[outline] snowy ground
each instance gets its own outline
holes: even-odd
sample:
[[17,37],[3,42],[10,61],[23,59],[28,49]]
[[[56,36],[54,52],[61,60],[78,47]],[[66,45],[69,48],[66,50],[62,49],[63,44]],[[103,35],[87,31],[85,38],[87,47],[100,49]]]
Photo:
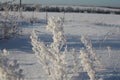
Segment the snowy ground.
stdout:
[[[79,52],[79,49],[83,47],[83,45],[80,41],[80,37],[83,36],[88,36],[89,38],[92,42],[93,46],[96,50],[98,55],[101,56],[102,63],[107,67],[106,75],[103,76],[111,75],[111,77],[108,77],[103,80],[120,80],[120,37],[120,17],[119,15],[109,14],[96,14],[78,13],[64,13],[66,14],[62,13],[48,13],[48,17],[54,16],[56,17],[60,16],[61,17],[65,16],[64,27],[65,35],[66,35],[67,43],[69,50],[73,48],[76,48]],[[0,41],[0,49],[4,49],[5,48],[10,51],[10,55],[8,56],[10,60],[16,59],[19,61],[20,65],[20,66],[24,71],[25,76],[26,80],[41,80],[39,79],[40,77],[42,72],[40,68],[42,68],[41,67],[36,58],[33,51],[32,52],[32,47],[30,41],[30,36],[32,29],[33,29],[37,30],[39,35],[40,39],[46,43],[50,43],[52,41],[52,37],[50,33],[45,30],[46,23],[45,25],[46,14],[41,12],[42,13],[32,12],[23,12],[23,16],[27,19],[27,18],[31,18],[33,16],[37,18],[39,23],[27,24],[23,24],[22,29],[23,30],[22,34],[23,35],[18,38],[11,39],[6,41]],[[108,53],[107,47],[111,47],[110,56]],[[84,75],[76,78],[76,79],[81,80],[81,78],[79,78],[84,76]],[[15,13],[13,14],[17,14],[19,13]]]

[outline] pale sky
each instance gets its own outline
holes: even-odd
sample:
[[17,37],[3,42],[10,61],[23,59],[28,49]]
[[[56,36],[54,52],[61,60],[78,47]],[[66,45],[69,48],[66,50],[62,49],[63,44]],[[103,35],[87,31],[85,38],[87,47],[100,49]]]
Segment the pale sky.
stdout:
[[[116,7],[120,7],[120,0],[22,0],[22,3],[26,3],[31,4],[31,3],[34,4],[38,3],[36,4],[64,4],[77,5],[85,5],[92,6],[90,5],[97,6],[107,6]],[[11,1],[13,0],[0,0],[0,2]],[[16,0],[16,2],[19,2],[19,0]]]

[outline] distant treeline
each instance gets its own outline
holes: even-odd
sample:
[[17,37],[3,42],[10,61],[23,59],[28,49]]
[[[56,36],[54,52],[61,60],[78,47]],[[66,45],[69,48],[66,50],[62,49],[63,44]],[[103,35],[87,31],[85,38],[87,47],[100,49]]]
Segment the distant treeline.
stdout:
[[[33,5],[35,6],[31,5],[24,5],[26,4],[22,5],[22,10],[25,11],[31,11],[46,12],[69,12],[84,13],[92,13],[107,14],[120,14],[120,10],[116,9],[118,10],[111,9],[107,8],[109,9],[100,8],[92,7],[94,8],[89,7],[91,8],[87,7],[88,8],[73,7],[69,7],[71,6],[63,7],[51,6],[47,6]],[[9,10],[14,11],[18,11],[19,9],[19,5],[15,4],[17,5],[13,4],[15,5],[9,5]],[[0,11],[4,11],[5,10],[4,6],[0,6]]]

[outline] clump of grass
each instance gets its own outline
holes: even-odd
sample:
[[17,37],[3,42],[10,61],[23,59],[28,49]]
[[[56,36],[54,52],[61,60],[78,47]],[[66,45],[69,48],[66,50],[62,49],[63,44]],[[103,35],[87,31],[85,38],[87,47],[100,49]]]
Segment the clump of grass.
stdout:
[[[72,74],[68,72],[68,67],[69,69],[66,59],[67,47],[64,48],[66,49],[62,52],[61,53],[61,48],[62,48],[64,44],[65,46],[66,40],[64,35],[63,26],[63,19],[59,18],[56,19],[52,17],[52,18],[49,19],[48,24],[46,28],[47,28],[47,30],[51,32],[53,36],[53,42],[49,45],[46,46],[43,42],[39,41],[38,42],[38,37],[35,31],[33,29],[33,32],[30,38],[31,38],[31,43],[33,46],[33,50],[39,61],[42,66],[45,73],[44,75],[45,75],[47,80],[70,80],[74,75],[74,73],[73,72],[79,73],[77,71],[72,71]],[[74,60],[73,62],[75,62]]]
[[9,58],[8,60],[7,55],[9,55],[9,53],[5,48],[4,50],[3,48],[2,53],[0,53],[0,80],[21,80],[19,79],[23,80],[24,78],[24,76],[22,72],[24,71],[21,69],[19,69],[19,62],[18,64],[17,60],[9,61]]
[[86,70],[88,75],[90,78],[90,80],[96,80],[95,77],[95,73],[94,66],[92,62],[92,61],[87,54],[85,49],[81,49],[80,51],[80,55],[81,63],[84,69],[85,70]]
[[97,55],[96,51],[93,47],[91,42],[87,37],[83,36],[81,38],[81,42],[84,44],[85,48],[87,51],[89,58],[93,61],[95,61],[92,63],[96,64],[93,66],[97,66],[101,68],[105,68],[104,67],[101,62],[99,57]]

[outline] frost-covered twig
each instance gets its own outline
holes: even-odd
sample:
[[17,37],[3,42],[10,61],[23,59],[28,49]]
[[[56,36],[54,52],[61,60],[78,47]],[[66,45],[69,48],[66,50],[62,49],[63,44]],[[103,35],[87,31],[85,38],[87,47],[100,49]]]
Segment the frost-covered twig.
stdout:
[[[56,65],[62,68],[58,69],[60,70],[59,73],[61,73],[61,77],[64,77],[59,80],[63,80],[63,79],[67,80],[71,79],[72,76],[76,76],[74,74],[79,72],[74,71],[76,70],[75,67],[78,65],[74,65],[74,68],[72,74],[70,76],[67,70],[68,69],[66,59],[65,61],[65,56],[67,52],[65,51],[68,49],[64,49],[66,50],[62,53],[60,51],[64,44],[65,46],[66,42],[66,41],[63,28],[63,21],[64,23],[63,19],[58,17],[57,19],[53,17],[51,17],[48,22],[48,23],[47,27],[46,27],[48,31],[50,31],[53,35],[53,41],[50,46],[51,50],[51,51],[55,52],[54,55],[56,56],[57,60],[57,62],[55,62]],[[64,58],[61,58],[62,55]],[[75,62],[76,64],[76,61]]]
[[79,60],[78,52],[76,52],[76,51],[73,47],[72,51],[71,55],[72,54],[73,69],[73,74],[75,75],[79,75],[78,72],[81,72],[79,71],[81,67],[79,63],[80,59]]
[[63,19],[58,17],[57,19],[53,17],[51,17],[50,19],[49,17],[48,24],[46,27],[46,29],[52,33],[53,35],[53,44],[52,42],[51,46],[53,49],[58,51],[58,53],[60,49],[61,51],[61,49],[66,42],[65,35],[64,37],[63,24]]
[[95,72],[92,61],[91,60],[88,56],[86,52],[86,50],[82,49],[80,51],[80,55],[81,63],[83,67],[87,72],[87,73],[90,78],[90,80],[95,80]]
[[49,52],[46,47],[43,43],[38,41],[38,37],[35,32],[34,29],[32,33],[32,34],[30,38],[31,38],[31,43],[33,47],[34,48],[32,48],[35,53],[36,57],[40,60],[39,61],[42,65],[45,71],[45,73],[49,75],[50,74],[51,74],[49,70],[49,64],[47,58],[49,54],[50,56]]
[[111,52],[112,50],[110,46],[107,47],[109,59],[111,56]]
[[86,37],[82,36],[81,39],[82,44],[83,43],[85,47],[88,52],[89,53],[91,54],[88,54],[93,61],[95,61],[95,64],[101,66],[103,66],[98,56],[97,55],[96,51],[95,50],[92,46],[92,44],[90,40]]

